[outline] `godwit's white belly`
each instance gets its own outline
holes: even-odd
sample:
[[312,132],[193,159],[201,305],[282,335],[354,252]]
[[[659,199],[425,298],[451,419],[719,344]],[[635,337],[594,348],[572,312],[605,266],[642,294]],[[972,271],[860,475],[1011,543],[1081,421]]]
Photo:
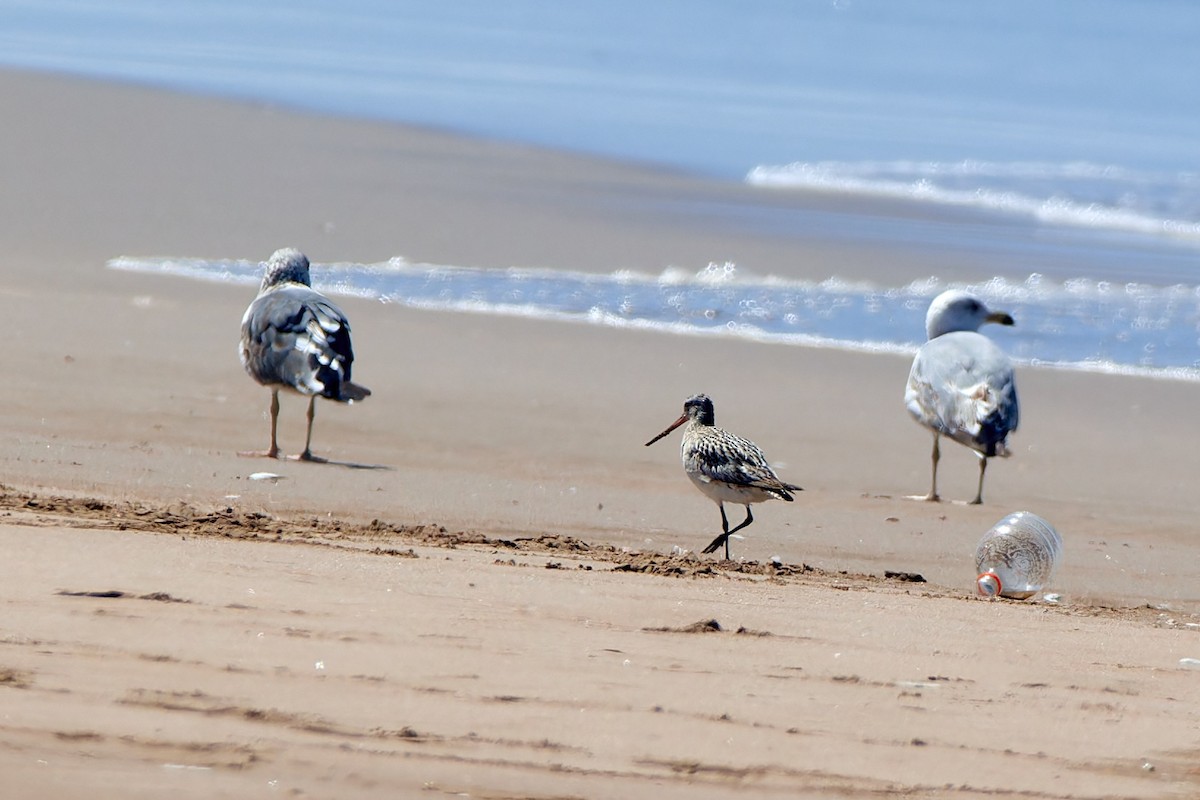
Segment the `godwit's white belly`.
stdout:
[[698,489],[715,502],[728,502],[742,504],[748,504],[761,502],[772,499],[774,495],[760,488],[749,486],[740,486],[709,478],[702,473],[689,471],[688,476]]

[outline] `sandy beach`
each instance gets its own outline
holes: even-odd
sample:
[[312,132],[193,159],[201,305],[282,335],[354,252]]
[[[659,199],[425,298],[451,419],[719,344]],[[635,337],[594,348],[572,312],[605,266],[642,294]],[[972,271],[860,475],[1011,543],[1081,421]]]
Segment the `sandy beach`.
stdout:
[[[987,261],[825,240],[808,214],[912,214],[884,201],[865,208],[819,195],[773,193],[653,169],[409,128],[44,75],[0,71],[7,125],[0,126],[0,294],[7,300],[9,385],[3,429],[0,775],[11,798],[294,797],[672,798],[676,797],[1185,798],[1200,796],[1200,671],[1180,659],[1200,659],[1200,566],[1196,538],[1196,384],[1025,368],[1019,373],[1023,417],[1013,457],[990,465],[983,507],[906,500],[928,488],[929,436],[909,419],[901,402],[910,359],[475,315],[428,312],[339,297],[355,329],[355,377],[375,393],[352,407],[318,404],[313,447],[330,465],[238,458],[237,451],[267,446],[267,392],[247,378],[236,358],[237,326],[253,290],[106,269],[117,255],[266,259],[278,246],[300,247],[314,262],[408,260],[484,267],[541,266],[605,272],[734,261],[761,274],[886,280],[989,277]],[[677,437],[643,448],[698,390],[714,397],[718,424],[759,443],[786,479],[805,487],[795,502],[762,504],[729,563],[696,554],[719,530],[719,512],[683,476]],[[1002,515],[1031,510],[1056,524],[1066,543],[1056,603],[977,600],[972,593],[974,543]],[[962,501],[974,493],[977,460],[961,447],[944,447],[942,495]],[[303,448],[304,400],[284,396],[279,437],[288,453]]]

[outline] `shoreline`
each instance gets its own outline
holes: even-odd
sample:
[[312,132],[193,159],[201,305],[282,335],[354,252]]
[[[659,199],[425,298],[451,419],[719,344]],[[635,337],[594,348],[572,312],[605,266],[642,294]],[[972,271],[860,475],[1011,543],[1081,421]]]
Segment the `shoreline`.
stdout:
[[[210,210],[225,200],[220,174],[261,175],[271,186],[248,183],[246,202],[260,207],[260,222],[275,231],[302,230],[312,260],[373,262],[399,255],[415,262],[454,263],[488,268],[545,267],[600,272],[627,269],[655,273],[669,267],[700,269],[709,263],[731,261],[752,272],[790,278],[868,280],[889,286],[938,275],[949,281],[981,282],[1002,274],[1022,279],[1034,271],[1055,279],[1076,277],[1071,260],[1013,270],[1014,252],[988,254],[968,236],[949,241],[917,231],[1012,229],[1023,246],[1033,246],[1042,234],[1037,226],[999,215],[884,198],[811,191],[774,191],[674,170],[397,123],[306,114],[281,106],[30,71],[0,69],[0,82],[24,125],[0,134],[0,147],[13,151],[72,153],[71,140],[59,126],[55,107],[42,105],[41,94],[82,113],[82,135],[105,137],[109,150],[103,163],[69,155],[61,164],[36,160],[11,163],[17,184],[39,175],[57,175],[47,188],[55,192],[70,191],[63,180],[76,174],[84,185],[108,186],[122,201],[96,218],[107,226],[85,232],[98,241],[109,240],[104,256],[166,254],[221,258],[260,258],[254,234],[233,218],[228,229],[204,241],[169,219],[160,235],[132,240],[119,235],[139,219],[161,217],[165,209],[138,191],[153,170],[192,189],[172,207],[200,223],[222,220]],[[190,169],[193,135],[226,143],[227,173]],[[26,207],[15,206],[13,227],[68,247],[77,236],[58,236]],[[538,209],[538,220],[518,212],[509,217],[520,226],[499,231],[488,226],[489,203],[513,203],[514,211]],[[460,214],[484,225],[479,246],[446,230]],[[293,124],[308,131],[301,146],[273,152],[268,143]],[[318,186],[343,190],[349,183],[371,188],[341,204],[312,191]],[[248,160],[241,148],[227,149],[232,138],[263,148],[259,159]],[[155,104],[161,117],[144,126],[139,119],[145,101]],[[429,204],[404,203],[404,191],[428,198]],[[327,168],[333,158],[342,169]]]
[[[510,532],[538,529],[642,549],[693,550],[710,540],[717,510],[685,480],[672,441],[647,450],[640,445],[674,416],[683,398],[702,389],[717,402],[718,423],[759,443],[782,474],[807,488],[799,504],[767,504],[738,550],[741,557],[868,572],[918,572],[940,586],[970,585],[970,556],[979,535],[1008,512],[1028,509],[1054,522],[1066,538],[1066,564],[1054,588],[1071,603],[1166,604],[1181,612],[1200,609],[1200,564],[1188,569],[1193,514],[1184,485],[1199,455],[1165,423],[1193,401],[1195,384],[1047,370],[1025,370],[1020,377],[1025,419],[1014,440],[1015,454],[989,470],[987,505],[921,504],[902,499],[927,487],[929,438],[899,402],[909,357],[763,345],[736,340],[696,339],[504,317],[410,310],[400,315],[374,301],[347,298],[339,302],[356,326],[356,377],[393,404],[319,405],[313,447],[336,462],[384,466],[377,471],[229,457],[265,436],[266,393],[241,374],[227,337],[207,342],[182,365],[166,354],[151,367],[167,383],[140,397],[138,385],[105,384],[111,359],[88,358],[47,336],[66,405],[57,414],[73,415],[74,381],[87,374],[93,411],[107,423],[101,436],[85,427],[66,437],[33,429],[16,432],[10,452],[29,479],[15,485],[120,499],[183,500],[209,509],[231,502],[266,514],[311,512],[315,490],[329,513],[360,522],[366,516]],[[181,291],[202,317],[221,305],[237,313],[250,296],[245,287],[193,284],[159,276],[113,275],[109,316],[131,313],[146,340],[171,341],[182,311]],[[958,446],[944,448],[940,481],[947,499],[966,499],[975,488],[976,459]],[[1124,462],[1132,473],[1108,468],[1110,439],[1076,439],[1079,430],[1102,430],[1124,416],[1136,424]],[[290,453],[303,433],[303,402],[284,395],[280,423],[281,445]],[[391,342],[424,342],[388,368]],[[770,375],[774,394],[798,405],[763,402],[758,379]],[[284,476],[278,483],[247,483],[247,475],[264,469]],[[141,452],[167,459],[147,474],[138,461]],[[197,397],[175,397],[179,382],[206,387]],[[98,305],[90,295],[69,304],[80,316]],[[611,377],[619,375],[634,395],[614,394]],[[120,350],[120,330],[112,342],[96,339],[102,350]],[[153,432],[142,428],[139,414],[159,419]],[[407,376],[419,364],[423,380],[414,384]],[[436,362],[421,355],[435,341]],[[519,370],[508,354],[526,354]]]
[[[107,270],[106,260],[126,252],[262,259],[290,244],[320,262],[390,258],[490,265],[547,262],[584,270],[723,257],[818,275],[831,249],[800,236],[762,236],[738,219],[715,227],[688,209],[746,196],[724,186],[489,143],[132,89],[0,72],[14,123],[0,132],[8,180],[0,190],[0,282],[10,337],[0,516],[5,615],[0,652],[0,768],[15,795],[64,798],[245,797],[266,791],[340,800],[426,792],[510,798],[674,798],[900,794],[932,800],[999,797],[1161,800],[1196,795],[1199,714],[1190,659],[1200,658],[1200,577],[1192,486],[1200,461],[1188,427],[1198,392],[1193,384],[1032,369],[1020,373],[1023,409],[1013,457],[989,467],[984,507],[905,500],[928,485],[930,439],[902,408],[907,358],[388,307],[363,298],[338,298],[354,327],[355,378],[374,392],[364,403],[317,405],[312,449],[335,464],[240,458],[236,452],[266,444],[268,393],[243,374],[236,353],[238,325],[254,289]],[[718,424],[761,445],[783,478],[806,488],[794,503],[762,503],[728,567],[693,555],[719,531],[719,512],[683,475],[675,438],[644,448],[697,390],[714,398]],[[1024,508],[1051,520],[1065,538],[1058,604],[974,600],[972,551],[981,534],[1004,514]],[[977,462],[963,447],[945,447],[939,481],[944,497],[963,500],[974,492]],[[304,400],[281,397],[280,446],[292,454],[304,443]],[[836,250],[856,275],[888,274],[888,253],[869,244]],[[925,585],[880,578],[887,571],[922,574]],[[771,211],[806,213],[800,200],[774,201]]]
[[[313,221],[364,208],[362,185],[392,180],[385,214],[353,219],[362,239],[326,222],[309,253],[314,260],[369,259],[362,254],[403,238],[390,223],[412,212],[447,216],[421,229],[422,246],[458,247],[440,233],[458,231],[469,213],[472,251],[513,253],[568,252],[579,269],[594,269],[596,253],[682,252],[697,245],[698,222],[641,213],[644,198],[709,196],[712,184],[546,153],[392,127],[290,115],[158,92],[0,73],[0,81],[15,81],[14,102],[39,100],[10,133],[29,144],[4,207],[14,212],[9,241],[0,244],[10,294],[36,298],[15,312],[17,325],[33,335],[22,357],[30,374],[53,375],[65,402],[79,394],[70,373],[86,372],[100,412],[115,420],[147,402],[110,379],[133,366],[170,386],[211,388],[183,403],[190,413],[221,422],[219,442],[232,451],[227,403],[236,400],[239,425],[254,432],[262,397],[228,361],[229,322],[207,333],[208,319],[236,318],[248,300],[246,289],[113,272],[103,265],[118,252],[231,252],[254,240],[246,256],[311,238]],[[620,441],[636,442],[683,398],[701,389],[716,399],[721,422],[759,442],[772,458],[804,471],[833,469],[826,485],[851,507],[863,496],[901,497],[925,483],[927,441],[899,406],[907,358],[808,348],[766,348],[739,340],[657,337],[638,331],[381,307],[375,302],[346,297],[343,303],[354,322],[361,370],[384,369],[382,394],[416,404],[414,421],[428,436],[401,429],[400,442],[415,441],[456,481],[469,481],[477,469],[447,456],[457,451],[480,454],[485,475],[495,470],[486,460],[535,457],[523,473],[491,485],[473,516],[420,470],[404,478],[425,487],[413,504],[419,514],[454,513],[454,524],[560,522],[575,530],[594,530],[596,522],[561,498],[534,500],[582,466],[648,509],[664,501],[639,485],[662,487],[696,525],[711,526],[708,503],[691,495],[664,453],[633,454],[614,442],[597,448],[590,427],[620,431]],[[1164,423],[1194,402],[1192,385],[1146,379],[1024,369],[1021,381],[1025,412],[1015,457],[990,473],[989,487],[1009,487],[1003,512],[1022,508],[1126,538],[1120,527],[1092,519],[1121,519],[1140,530],[1127,511],[1154,497],[1154,531],[1163,526],[1172,550],[1184,542],[1191,512],[1179,480],[1197,470],[1198,457],[1168,428],[1149,422],[1147,408]],[[373,400],[353,409],[320,408],[316,445],[324,425],[345,424],[346,451],[367,443],[365,462],[398,465],[404,457],[368,433],[394,427],[390,408]],[[1113,430],[1121,419],[1132,426],[1123,440],[1146,472],[1131,483],[1107,470],[1108,442],[1079,432]],[[72,161],[56,137],[67,112],[84,115],[71,136],[91,144],[64,177],[39,170],[45,154]],[[498,403],[476,422],[437,407],[462,390],[497,392]],[[84,321],[99,311],[121,325],[90,331],[99,358],[80,358],[73,325],[58,328],[58,317]],[[1157,590],[1117,582],[1116,596],[1196,600],[1188,572]],[[601,535],[636,540],[638,527],[654,526],[654,516],[625,513],[599,523]],[[217,449],[206,491],[228,493],[242,466],[222,464]],[[715,229],[707,233],[723,250],[758,249],[757,237]],[[151,343],[176,341],[180,316],[195,320],[200,336],[175,354]],[[154,152],[126,130],[95,123],[106,115],[112,120],[142,119],[146,138],[168,153]],[[810,249],[802,236],[767,243],[798,263]],[[971,461],[965,452],[949,454],[949,481],[966,481]],[[1045,491],[1039,474],[1060,476],[1049,486],[1075,486],[1077,500],[1066,503]],[[1067,589],[1074,596],[1111,593],[1113,588],[1090,576]],[[850,453],[873,441],[878,468],[864,471]],[[803,544],[784,526],[770,545],[798,555]],[[61,179],[102,189],[96,196],[62,192]],[[25,453],[43,441],[15,417]],[[869,246],[848,261],[871,273]],[[545,420],[530,415],[530,401],[555,409]],[[173,415],[172,404],[152,403],[141,413]],[[307,192],[278,191],[277,183],[301,180]],[[516,428],[497,439],[490,415]],[[639,401],[613,384],[651,389]],[[846,550],[830,539],[822,546],[827,560]],[[139,191],[110,184],[133,178],[146,182]],[[887,541],[870,509],[855,509]],[[572,443],[560,453],[537,440]],[[672,524],[673,547],[689,540]],[[96,486],[121,487],[120,472]],[[513,353],[545,363],[518,366]],[[487,172],[504,177],[493,185],[479,183]],[[294,424],[295,411],[285,407],[282,425]],[[1148,433],[1157,448],[1140,458]],[[1140,568],[1136,584],[1149,582],[1149,566]],[[747,431],[737,421],[757,418],[758,428]],[[164,492],[170,485],[149,479],[152,492]],[[415,176],[423,192],[401,190]],[[199,183],[176,180],[183,167]],[[580,370],[576,358],[605,369]],[[304,492],[277,491],[299,503]],[[788,401],[806,408],[797,421]],[[48,220],[68,236],[47,233]],[[368,188],[368,202],[385,197]],[[981,532],[987,517],[972,517]]]
[[[946,512],[905,505],[890,511],[868,500],[912,495],[927,483],[928,440],[900,403],[908,357],[805,348],[772,348],[737,340],[663,337],[637,331],[384,307],[374,300],[338,299],[353,320],[359,375],[378,396],[351,409],[320,405],[314,445],[332,458],[394,467],[370,476],[373,491],[365,494],[355,476],[319,476],[284,462],[271,469],[293,477],[255,496],[264,509],[304,510],[311,491],[354,499],[332,508],[384,515],[396,490],[405,512],[456,526],[556,526],[589,538],[694,549],[695,529],[710,531],[716,510],[683,479],[672,448],[632,453],[690,394],[704,390],[717,401],[718,423],[755,441],[800,484],[817,488],[802,505],[820,504],[815,534],[803,513],[771,511],[747,534],[748,558],[804,562],[812,545],[824,569],[877,567],[870,541],[882,542],[890,570],[919,572],[950,586],[981,532],[1010,510],[1034,510],[1061,528],[1072,554],[1073,526],[1085,531],[1084,551],[1062,577],[1067,598],[1196,604],[1200,565],[1175,576],[1155,566],[1162,559],[1184,565],[1192,514],[1182,477],[1200,471],[1200,458],[1167,423],[1195,401],[1193,384],[1025,368],[1020,378],[1024,411],[1015,453],[989,472],[989,498],[1002,506],[956,511],[957,523],[925,542],[926,527]],[[22,116],[37,133],[22,169],[37,168],[45,152],[60,156],[54,132],[70,112],[85,118],[71,130],[90,144],[68,183],[102,187],[98,196],[61,192],[55,178],[28,176],[9,231],[22,234],[0,248],[10,292],[34,298],[13,311],[13,322],[29,339],[18,366],[55,386],[67,436],[49,440],[60,459],[37,459],[55,427],[22,425],[21,411],[46,416],[48,408],[18,403],[11,424],[23,468],[46,485],[108,496],[131,484],[152,498],[169,498],[182,483],[185,497],[208,504],[238,493],[253,466],[224,458],[261,437],[264,397],[231,359],[237,319],[253,294],[249,289],[108,270],[106,259],[128,252],[221,253],[263,258],[284,241],[304,246],[313,260],[370,260],[369,252],[398,250],[393,222],[417,214],[423,247],[460,247],[440,233],[471,230],[470,250],[505,253],[497,262],[536,262],[508,254],[562,251],[583,271],[612,258],[602,253],[680,253],[698,245],[697,222],[643,214],[643,198],[708,196],[711,184],[392,127],[290,115],[158,93],[38,78],[13,94],[31,101],[47,93],[62,114],[48,116],[41,102]],[[140,473],[134,461],[109,465],[100,449],[128,447],[130,441],[169,454],[200,451],[202,468],[171,465],[162,477]],[[960,447],[946,452],[947,497],[964,497],[975,474],[974,459]],[[1128,544],[1146,539],[1168,555],[1138,548],[1132,571],[1104,577],[1115,540]],[[106,113],[112,120],[143,119],[145,142],[90,121]],[[754,236],[717,230],[705,234],[727,251],[761,246]],[[803,237],[768,242],[782,260],[802,261],[809,248]],[[285,398],[280,430],[285,446],[296,436],[297,404]],[[1114,446],[1142,471],[1133,481],[1107,466]],[[373,187],[391,181],[386,213],[345,217],[386,197]],[[352,218],[356,235],[323,223],[312,247],[313,219]],[[179,180],[174,154],[192,153],[194,183]],[[50,235],[35,212],[49,207],[68,237]],[[847,546],[832,529],[841,524],[871,532]],[[848,261],[871,273],[869,247]],[[609,511],[592,515],[578,497],[591,497]],[[431,469],[408,468],[410,446]],[[85,329],[93,354],[86,357],[75,337]],[[120,320],[118,326],[83,327],[88,319]],[[448,486],[470,486],[467,505]],[[146,181],[137,192],[110,182]],[[1148,527],[1133,510],[1154,508]],[[307,192],[277,191],[301,179]],[[480,173],[502,176],[495,184],[479,184]],[[898,543],[890,517],[908,529]],[[422,192],[402,190],[415,176]],[[100,459],[100,471],[75,468]],[[159,417],[152,432],[137,423]],[[33,243],[35,256],[16,256]]]
[[[1022,370],[1031,368],[1195,383],[1200,381],[1200,368],[1187,362],[1191,355],[1168,346],[1158,352],[1158,342],[1176,339],[1176,329],[1190,318],[1187,310],[1169,310],[1179,302],[1175,291],[1123,303],[1095,289],[1086,300],[1064,301],[1062,286],[1042,298],[1041,278],[1014,285],[996,277],[975,288],[943,282],[935,276],[898,288],[832,278],[818,281],[749,275],[732,264],[711,265],[696,274],[673,266],[656,275],[625,270],[607,274],[531,268],[486,269],[469,266],[415,263],[396,257],[371,264],[314,262],[315,287],[338,297],[377,301],[401,313],[411,310],[503,317],[705,339],[724,339],[763,344],[911,357],[921,344],[910,335],[923,329],[924,304],[945,288],[965,288],[1011,312],[1025,325],[1063,327],[1063,320],[1091,320],[1092,332],[1107,355],[1055,350],[1054,337],[1005,337],[998,343]],[[108,270],[217,284],[257,286],[261,264],[250,260],[120,256],[106,261]],[[1096,323],[1102,310],[1121,319],[1147,320],[1166,313],[1157,335],[1143,338],[1139,328],[1154,327],[1152,323],[1135,322],[1106,329]],[[877,338],[851,339],[843,335],[857,326]],[[801,333],[784,324],[791,316],[804,319]],[[1153,366],[1139,345],[1157,350]],[[1114,360],[1117,346],[1128,361]],[[1143,363],[1131,363],[1134,353]]]

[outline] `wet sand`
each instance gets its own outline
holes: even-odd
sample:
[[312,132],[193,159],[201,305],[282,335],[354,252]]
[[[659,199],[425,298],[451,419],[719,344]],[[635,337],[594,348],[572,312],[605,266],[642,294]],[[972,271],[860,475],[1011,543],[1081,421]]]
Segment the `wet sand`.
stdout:
[[[10,122],[0,130],[6,180],[0,192],[0,278],[11,338],[0,529],[5,558],[0,767],[18,797],[410,796],[420,791],[487,797],[863,796],[954,797],[1188,797],[1200,792],[1199,674],[1179,661],[1200,656],[1200,565],[1195,546],[1195,385],[1027,369],[1018,374],[1024,410],[1013,457],[990,466],[983,508],[905,500],[928,487],[929,438],[902,409],[907,359],[395,308],[340,298],[355,328],[356,375],[375,395],[355,407],[318,406],[313,448],[334,465],[240,459],[236,451],[266,446],[268,394],[240,371],[235,344],[247,289],[108,271],[115,255],[262,258],[288,244],[321,261],[408,259],[467,265],[656,270],[731,260],[762,274],[848,278],[987,277],[986,263],[940,263],[936,254],[843,245],[814,234],[813,214],[897,214],[897,208],[757,191],[649,169],[396,126],[312,117],[278,109],[39,75],[0,71]],[[796,502],[759,505],[730,565],[694,555],[719,529],[718,510],[683,477],[674,437],[643,448],[697,390],[715,398],[718,423],[761,444],[785,479],[806,487]],[[979,601],[971,596],[973,544],[1001,515],[1024,508],[1053,520],[1066,541],[1058,604]],[[970,498],[977,471],[969,452],[944,447],[943,496]],[[280,439],[291,453],[303,447],[304,401],[284,396]],[[925,584],[887,578],[885,572],[920,574]]]

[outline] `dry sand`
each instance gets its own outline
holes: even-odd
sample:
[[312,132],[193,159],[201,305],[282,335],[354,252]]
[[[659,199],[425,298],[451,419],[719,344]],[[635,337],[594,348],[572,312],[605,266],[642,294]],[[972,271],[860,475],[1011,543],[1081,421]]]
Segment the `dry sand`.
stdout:
[[[240,371],[234,345],[248,290],[106,270],[114,255],[264,258],[279,245],[300,246],[315,261],[409,259],[468,265],[652,270],[730,259],[760,274],[886,278],[990,275],[988,263],[823,239],[812,213],[899,214],[885,203],[867,208],[410,128],[309,117],[281,110],[47,76],[0,71],[6,122],[0,129],[0,281],[9,331],[4,448],[0,766],[6,798],[459,796],[495,798],[652,797],[1190,798],[1200,795],[1200,673],[1179,660],[1200,657],[1200,565],[1195,540],[1197,386],[1027,369],[1019,375],[1024,409],[1014,457],[990,467],[983,508],[905,500],[927,487],[929,439],[901,407],[907,359],[683,338],[533,321],[414,311],[344,299],[356,333],[356,377],[376,394],[353,408],[319,405],[314,450],[348,466],[238,459],[237,450],[265,446],[267,394]],[[761,505],[732,565],[692,555],[718,531],[719,514],[682,476],[675,439],[642,448],[700,389],[715,397],[719,424],[757,441],[802,493],[795,503]],[[1021,508],[1051,518],[1067,542],[1057,604],[980,601],[970,596],[974,542],[1002,514]],[[977,471],[973,456],[954,446],[943,460],[943,495],[969,498]],[[303,444],[303,402],[284,397],[281,443],[293,453]],[[922,574],[927,584],[884,578],[886,571]],[[279,482],[248,479],[262,469],[284,476]]]

